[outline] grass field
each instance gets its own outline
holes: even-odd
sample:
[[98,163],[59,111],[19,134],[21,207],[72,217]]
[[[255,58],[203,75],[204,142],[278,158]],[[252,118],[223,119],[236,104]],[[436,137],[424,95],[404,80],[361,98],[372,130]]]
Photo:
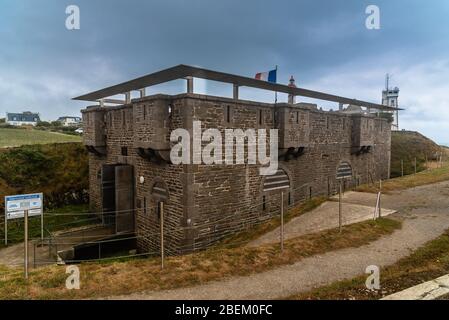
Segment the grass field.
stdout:
[[[418,173],[409,175],[402,177],[390,179],[384,182],[382,186],[383,193],[387,193],[393,191],[397,191],[415,187],[425,185],[436,183],[444,181],[449,180],[449,162],[444,162],[440,168],[432,169],[425,170]],[[378,184],[366,184],[366,185],[362,185],[356,188],[356,191],[365,192],[378,193]]]
[[349,299],[366,300],[379,299],[386,295],[391,294],[439,277],[447,274],[449,267],[449,229],[443,235],[429,242],[414,252],[409,256],[402,259],[392,265],[382,269],[382,284],[381,291],[375,291],[367,290],[365,284],[367,275],[360,276],[355,278],[341,281],[304,293],[288,297],[289,299],[300,300],[319,299],[323,300],[332,299]]
[[[160,264],[160,258],[156,257],[123,261],[121,260],[97,263],[80,263],[82,290],[65,290],[65,283],[67,276],[63,267],[57,266],[49,266],[31,271],[29,281],[24,281],[21,270],[0,266],[0,299],[53,299],[86,298],[124,294],[146,290],[160,290],[191,286],[213,280],[217,280],[231,276],[241,276],[266,271],[282,265],[288,265],[309,256],[344,248],[361,246],[393,232],[402,226],[400,222],[383,218],[376,221],[368,221],[344,227],[342,234],[335,229],[307,235],[285,241],[284,252],[280,253],[279,244],[270,244],[255,248],[244,246],[247,241],[257,235],[257,233],[240,234],[237,240],[245,240],[240,246],[230,243],[193,254],[181,256],[173,256],[166,258],[165,267],[161,271]],[[277,223],[271,223],[266,229],[270,229]],[[295,214],[303,214],[302,210],[298,210]]]
[[66,142],[81,142],[81,137],[73,135],[69,135],[58,133],[46,131],[30,129],[22,129],[0,128],[0,148],[9,147],[17,147],[22,145],[35,144],[63,143]]

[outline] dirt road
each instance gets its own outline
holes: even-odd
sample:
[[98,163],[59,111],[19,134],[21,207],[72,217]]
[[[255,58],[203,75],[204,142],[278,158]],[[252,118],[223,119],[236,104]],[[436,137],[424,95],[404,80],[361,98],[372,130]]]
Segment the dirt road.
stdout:
[[[382,201],[384,207],[399,211],[389,217],[404,221],[402,229],[369,244],[358,248],[349,248],[307,258],[291,265],[281,267],[265,272],[248,276],[227,278],[221,281],[215,281],[193,287],[154,292],[144,292],[123,296],[109,297],[115,299],[270,299],[281,298],[340,280],[357,276],[365,273],[366,266],[375,265],[381,267],[389,265],[406,256],[412,251],[442,234],[449,226],[449,181],[436,184],[419,187],[391,194]],[[364,205],[372,205],[372,195],[367,195],[355,197],[347,196],[346,201],[352,203]]]

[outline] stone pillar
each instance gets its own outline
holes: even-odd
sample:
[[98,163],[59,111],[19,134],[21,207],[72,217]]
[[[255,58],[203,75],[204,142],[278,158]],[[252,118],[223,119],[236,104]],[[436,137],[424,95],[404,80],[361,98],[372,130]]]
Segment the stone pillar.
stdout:
[[194,91],[193,81],[193,77],[189,76],[187,78],[186,76],[187,84],[187,93],[193,93]]
[[238,100],[239,98],[239,86],[234,84],[233,87],[233,99]]
[[127,104],[131,103],[131,94],[130,92],[126,92],[125,95],[125,104]]
[[291,94],[289,94],[288,97],[288,103],[291,104],[295,104],[296,102],[295,97],[296,99],[296,96]]

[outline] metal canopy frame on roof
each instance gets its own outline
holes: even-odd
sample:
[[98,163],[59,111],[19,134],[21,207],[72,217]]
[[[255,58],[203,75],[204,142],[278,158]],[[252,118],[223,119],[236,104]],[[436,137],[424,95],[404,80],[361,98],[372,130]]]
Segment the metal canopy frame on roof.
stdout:
[[402,110],[402,109],[364,101],[343,97],[321,92],[274,83],[237,75],[210,70],[181,64],[177,66],[166,69],[141,77],[86,94],[72,99],[87,101],[98,101],[119,94],[125,94],[128,92],[137,90],[178,79],[185,79],[198,78],[232,84],[236,87],[249,87],[290,94],[295,96],[299,96],[354,105],[380,110],[391,111]]

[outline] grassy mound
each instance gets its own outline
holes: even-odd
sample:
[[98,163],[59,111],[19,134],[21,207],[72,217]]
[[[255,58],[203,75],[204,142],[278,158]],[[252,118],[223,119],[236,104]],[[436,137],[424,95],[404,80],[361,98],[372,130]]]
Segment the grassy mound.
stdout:
[[416,156],[417,162],[417,171],[419,172],[426,169],[426,156],[428,160],[437,160],[437,156],[443,149],[433,141],[417,132],[407,131],[393,131],[391,138],[391,176],[392,178],[401,176],[401,160],[403,160],[404,166],[404,175],[414,174],[414,162]]

